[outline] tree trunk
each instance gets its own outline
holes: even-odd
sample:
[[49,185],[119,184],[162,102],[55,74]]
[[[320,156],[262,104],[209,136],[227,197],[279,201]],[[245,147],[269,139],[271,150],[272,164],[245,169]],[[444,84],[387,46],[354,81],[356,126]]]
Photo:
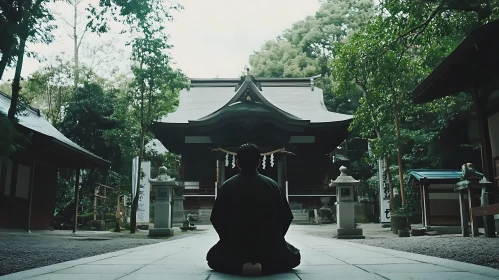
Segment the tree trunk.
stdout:
[[19,44],[17,57],[17,61],[15,75],[12,86],[12,92],[10,108],[9,107],[8,116],[9,120],[14,121],[17,110],[17,106],[19,97],[21,72],[22,72],[23,60],[25,51],[26,41],[29,35],[29,25],[32,9],[36,12],[41,4],[41,0],[37,0],[31,8],[32,2],[31,0],[26,0],[24,3],[22,20],[20,24],[19,40]]
[[141,143],[139,151],[138,162],[137,180],[136,191],[132,204],[131,210],[130,225],[130,233],[135,233],[136,231],[136,220],[140,190],[141,167],[141,165],[143,154],[144,147],[145,133],[145,127],[143,124],[141,131]]
[[76,89],[78,85],[79,79],[79,68],[78,45],[77,24],[77,19],[78,15],[77,10],[78,6],[78,2],[77,0],[73,0],[74,16],[73,31],[74,51],[74,88]]
[[392,97],[394,109],[394,113],[396,129],[397,141],[397,149],[398,153],[397,160],[398,158],[399,178],[400,190],[401,196],[402,208],[406,207],[405,206],[405,195],[403,167],[402,157],[402,153],[400,143],[400,123],[399,119],[398,108],[395,94],[392,94]]
[[[23,60],[25,51],[26,37],[24,36],[20,38],[19,50],[15,74],[14,79],[12,85],[12,91],[11,102],[10,107],[8,113],[8,117],[12,122],[15,120],[15,116],[17,112],[17,106],[19,97],[19,93],[21,88],[20,85],[20,81],[23,63]],[[23,22],[23,24],[28,24]]]
[[[363,93],[363,95],[369,107],[369,109],[374,126],[374,128],[377,138],[381,140],[382,136],[380,128],[377,124],[376,119],[374,113],[374,107],[373,109],[369,102],[368,94],[366,86],[362,83],[357,81],[357,85],[359,85]],[[393,211],[393,202],[394,204],[393,197],[393,191],[394,183],[391,175],[390,168],[390,163],[389,159],[387,156],[383,157],[385,170],[384,171],[386,174],[389,186],[390,196],[390,211]],[[391,223],[392,229],[393,231],[393,223]],[[390,221],[391,219],[391,214],[390,216]]]
[[9,47],[9,51],[5,53],[2,55],[2,59],[0,61],[0,80],[2,79],[3,75],[4,72],[9,60],[10,60],[10,49]]

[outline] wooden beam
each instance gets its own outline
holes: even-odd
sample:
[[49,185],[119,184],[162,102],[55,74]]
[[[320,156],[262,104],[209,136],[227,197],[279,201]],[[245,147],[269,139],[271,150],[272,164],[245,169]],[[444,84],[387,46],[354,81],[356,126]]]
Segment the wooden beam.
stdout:
[[97,184],[97,185],[102,187],[114,190],[116,190],[116,188],[105,185],[98,183]]
[[73,233],[75,233],[77,228],[78,209],[79,188],[80,172],[80,168],[76,169],[76,177],[75,184],[74,189],[75,187],[74,206],[74,216]]
[[475,207],[471,209],[471,212],[473,217],[482,216],[499,215],[499,202],[498,204],[488,205],[479,207]]

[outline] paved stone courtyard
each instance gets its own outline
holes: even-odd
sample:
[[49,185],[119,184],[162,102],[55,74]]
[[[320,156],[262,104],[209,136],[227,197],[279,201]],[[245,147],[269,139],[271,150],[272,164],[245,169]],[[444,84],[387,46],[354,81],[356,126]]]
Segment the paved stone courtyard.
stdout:
[[[460,262],[370,246],[343,241],[312,236],[305,234],[301,231],[291,229],[287,236],[288,241],[300,248],[302,253],[302,264],[290,273],[265,277],[260,279],[294,279],[298,280],[331,279],[425,279],[453,280],[492,279],[499,279],[499,270]],[[205,234],[134,248],[76,260],[16,273],[0,277],[0,279],[19,279],[48,280],[69,279],[74,280],[87,279],[121,279],[125,280],[136,279],[160,280],[176,279],[209,280],[230,279],[247,279],[242,277],[237,277],[215,273],[206,265],[205,256],[207,251],[217,240],[216,231],[210,230]]]

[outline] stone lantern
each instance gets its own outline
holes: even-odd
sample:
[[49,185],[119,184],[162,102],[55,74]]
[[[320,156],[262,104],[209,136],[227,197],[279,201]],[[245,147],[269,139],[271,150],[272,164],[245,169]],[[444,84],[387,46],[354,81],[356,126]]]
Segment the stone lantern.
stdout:
[[364,239],[362,228],[356,228],[354,207],[355,203],[354,196],[354,187],[359,184],[359,181],[346,174],[347,168],[342,165],[339,169],[341,173],[336,180],[331,182],[331,186],[336,186],[337,202],[336,201],[337,214],[337,239]]
[[156,192],[155,212],[154,221],[154,228],[149,229],[149,236],[154,237],[159,237],[172,236],[174,233],[172,226],[172,201],[174,189],[183,187],[183,185],[168,175],[168,171],[166,167],[163,166],[159,168],[159,173],[157,179],[149,179],[152,190]]

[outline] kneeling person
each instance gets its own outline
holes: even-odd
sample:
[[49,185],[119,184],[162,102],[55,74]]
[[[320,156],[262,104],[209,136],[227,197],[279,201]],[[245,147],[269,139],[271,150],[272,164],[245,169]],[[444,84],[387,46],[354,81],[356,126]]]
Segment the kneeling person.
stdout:
[[210,219],[220,238],[219,242],[210,249],[207,255],[208,265],[216,271],[224,273],[252,276],[285,272],[299,265],[301,258],[299,250],[285,241],[285,236],[293,219],[292,212],[286,199],[277,183],[273,180],[258,173],[258,169],[261,163],[260,158],[260,152],[257,146],[252,144],[244,144],[237,151],[237,165],[240,170],[239,174],[226,181],[220,188]]

